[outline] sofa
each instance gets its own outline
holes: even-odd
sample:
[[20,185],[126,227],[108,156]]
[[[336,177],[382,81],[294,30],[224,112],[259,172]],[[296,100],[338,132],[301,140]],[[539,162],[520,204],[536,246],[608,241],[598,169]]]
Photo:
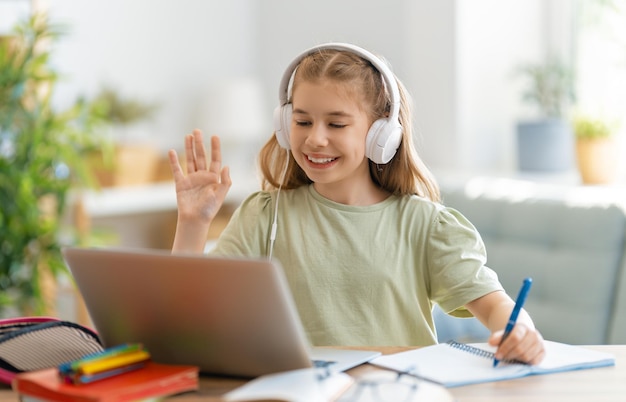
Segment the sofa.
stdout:
[[[495,271],[508,294],[515,298],[525,277],[533,277],[533,285],[525,306],[545,339],[574,344],[626,344],[626,258],[624,254],[626,242],[626,189],[618,187],[601,187],[545,184],[519,179],[477,177],[470,180],[441,184],[443,203],[463,213],[479,231],[487,249],[487,265]],[[475,318],[455,318],[446,314],[437,307],[433,310],[439,340],[484,341],[489,334]]]

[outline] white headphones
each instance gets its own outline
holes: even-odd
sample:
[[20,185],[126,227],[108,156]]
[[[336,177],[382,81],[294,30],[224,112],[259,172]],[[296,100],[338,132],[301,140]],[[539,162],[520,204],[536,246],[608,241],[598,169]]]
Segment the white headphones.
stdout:
[[371,62],[383,77],[385,86],[389,92],[391,103],[390,116],[375,121],[371,126],[366,137],[366,155],[369,159],[378,164],[386,164],[393,158],[402,139],[402,127],[399,121],[400,97],[398,86],[394,75],[391,70],[383,61],[373,54],[355,45],[344,43],[327,43],[308,49],[293,60],[284,73],[280,83],[279,92],[279,105],[274,112],[274,123],[276,137],[281,147],[290,149],[289,133],[292,117],[292,105],[289,101],[289,90],[291,79],[297,67],[303,58],[318,51],[327,49],[349,51]]

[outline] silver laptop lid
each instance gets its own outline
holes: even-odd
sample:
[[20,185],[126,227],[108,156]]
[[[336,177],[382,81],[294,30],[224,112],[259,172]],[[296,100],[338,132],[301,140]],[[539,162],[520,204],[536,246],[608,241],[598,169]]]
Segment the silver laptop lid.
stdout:
[[63,255],[83,297],[94,326],[106,347],[128,342],[142,342],[156,361],[171,364],[190,364],[199,366],[202,372],[234,376],[250,377],[311,366],[306,338],[282,270],[278,262],[259,259],[237,258],[219,258],[200,255],[172,254],[165,250],[76,248],[64,248]]

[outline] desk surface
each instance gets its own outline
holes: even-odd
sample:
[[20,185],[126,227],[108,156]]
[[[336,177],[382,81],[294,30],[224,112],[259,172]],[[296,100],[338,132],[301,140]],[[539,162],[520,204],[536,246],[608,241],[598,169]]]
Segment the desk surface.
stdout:
[[[600,345],[596,346],[585,346],[591,349],[612,353],[616,356],[616,366],[528,377],[518,379],[465,386],[449,389],[458,402],[487,402],[491,401],[524,402],[586,402],[590,401],[599,402],[622,402],[626,400],[626,345]],[[220,395],[242,384],[242,380],[204,377],[201,380],[201,388],[199,392],[186,394],[170,399],[184,402],[199,402],[220,401]],[[18,402],[17,396],[6,386],[0,386],[0,402]],[[356,378],[371,371],[380,369],[366,363],[347,372]],[[386,354],[398,352],[408,349],[396,347],[368,348],[378,350]]]

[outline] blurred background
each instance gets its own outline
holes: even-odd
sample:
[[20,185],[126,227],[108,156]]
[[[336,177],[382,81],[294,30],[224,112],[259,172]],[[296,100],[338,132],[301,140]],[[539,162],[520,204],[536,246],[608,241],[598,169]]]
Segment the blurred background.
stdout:
[[[79,0],[0,0],[0,37],[11,38],[13,27],[38,12],[47,12],[50,23],[63,25],[65,33],[57,40],[46,43],[49,66],[59,74],[50,97],[53,109],[71,107],[77,98],[105,101],[108,125],[104,130],[113,154],[109,169],[95,169],[98,185],[70,187],[67,208],[58,208],[59,218],[79,234],[77,243],[170,248],[176,221],[175,193],[166,158],[167,149],[182,151],[183,136],[196,128],[222,137],[225,163],[230,165],[234,183],[222,215],[209,238],[214,238],[240,201],[260,186],[253,167],[257,150],[273,134],[272,113],[278,102],[278,83],[287,64],[306,48],[328,41],[351,42],[383,56],[413,96],[417,150],[443,186],[475,177],[513,178],[556,185],[625,187],[623,121],[626,106],[626,0],[385,0],[221,0],[113,0],[94,2]],[[606,177],[586,179],[580,169],[579,141],[599,137],[610,137],[609,153],[590,165],[603,167]],[[15,133],[4,127],[0,135],[0,156],[12,163]],[[534,132],[548,121],[548,134]],[[63,163],[54,171],[57,179],[63,175]],[[14,196],[6,195],[6,203],[16,203]]]
[[[129,1],[86,2],[78,0],[39,1],[54,22],[67,24],[69,31],[54,47],[53,62],[64,77],[54,97],[60,104],[78,94],[95,95],[105,84],[124,95],[160,104],[157,114],[132,132],[134,140],[147,140],[162,150],[181,147],[182,137],[196,127],[239,143],[261,143],[272,133],[271,116],[277,101],[277,88],[282,72],[292,58],[306,48],[325,41],[350,41],[385,56],[414,98],[419,152],[432,169],[506,173],[517,172],[516,123],[522,118],[538,116],[536,108],[522,100],[525,80],[515,71],[525,64],[543,62],[554,56],[576,71],[577,105],[587,105],[622,118],[626,99],[626,30],[624,1],[590,0],[493,0],[455,1],[391,0],[383,2],[366,0],[265,0],[231,0]],[[8,5],[12,5],[14,17],[20,16],[19,6],[32,7],[29,1],[1,0],[0,20],[9,20]]]

